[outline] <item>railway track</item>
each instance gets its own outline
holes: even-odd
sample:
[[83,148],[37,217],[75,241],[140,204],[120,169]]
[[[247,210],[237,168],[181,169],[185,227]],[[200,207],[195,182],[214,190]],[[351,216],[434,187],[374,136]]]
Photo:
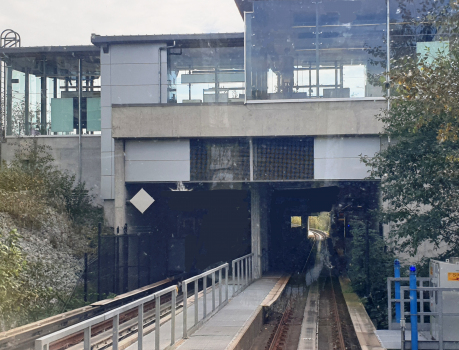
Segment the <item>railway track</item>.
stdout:
[[[352,325],[337,277],[334,277],[328,261],[320,263],[328,268],[323,270],[317,283],[322,286],[320,293],[319,306],[324,308],[318,313],[317,323],[315,327],[318,334],[314,350],[361,350],[359,343]],[[302,316],[308,314],[309,310],[303,313],[306,295],[297,294],[289,297],[279,321],[274,328],[272,333],[265,348],[267,350],[283,350],[300,349],[299,344],[299,337],[297,336],[298,320],[298,308],[302,306],[301,311]],[[316,264],[327,254],[320,256],[320,249],[324,249],[328,251],[326,234],[318,230],[309,230],[314,234],[315,238],[314,246],[318,249],[316,260]],[[311,255],[310,253],[307,260],[309,260]],[[301,316],[300,325],[303,317]]]
[[[6,349],[10,350],[33,350],[35,340],[43,336],[65,328],[119,307],[132,301],[153,293],[177,282],[180,276],[175,276],[118,296],[113,299],[103,300],[82,308],[71,311],[58,315],[2,333],[0,333],[0,350]],[[83,339],[83,333],[73,335],[64,341],[54,344],[50,350],[68,349]],[[112,325],[111,321],[94,326],[91,333],[96,337],[111,329]],[[137,311],[121,314],[120,321],[128,329],[129,321],[136,317]],[[154,300],[147,307],[145,311],[150,313],[154,312]],[[95,349],[102,349],[102,347],[96,347]]]

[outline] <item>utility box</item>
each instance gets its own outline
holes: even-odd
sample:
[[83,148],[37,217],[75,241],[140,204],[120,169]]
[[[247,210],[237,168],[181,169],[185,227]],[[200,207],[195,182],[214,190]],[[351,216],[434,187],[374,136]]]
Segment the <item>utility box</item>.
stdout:
[[[448,316],[449,313],[459,313],[459,290],[457,291],[446,291],[442,292],[442,299],[441,301],[439,292],[435,291],[430,292],[430,307],[432,312],[441,312],[443,315],[443,341],[459,341],[459,316]],[[443,261],[431,260],[429,268],[430,286],[442,288],[459,288],[459,257],[447,259],[444,263]],[[439,315],[431,317],[431,335],[433,340],[439,340],[441,329],[439,321]]]

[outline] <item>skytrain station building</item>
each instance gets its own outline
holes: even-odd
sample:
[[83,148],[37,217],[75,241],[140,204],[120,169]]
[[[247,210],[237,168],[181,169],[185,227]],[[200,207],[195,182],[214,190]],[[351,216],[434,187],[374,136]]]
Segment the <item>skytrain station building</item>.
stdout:
[[[337,1],[279,1],[235,0],[246,27],[244,33],[170,35],[108,36],[91,35],[89,46],[2,48],[0,58],[4,64],[2,92],[5,140],[1,148],[1,160],[10,160],[16,148],[31,140],[51,146],[57,163],[75,174],[89,185],[105,210],[106,224],[119,234],[149,234],[151,239],[125,249],[150,256],[149,280],[197,270],[253,252],[255,276],[277,269],[293,270],[304,261],[307,248],[307,217],[320,212],[331,212],[332,236],[338,241],[346,241],[346,218],[349,212],[364,218],[368,211],[380,205],[377,180],[367,180],[368,170],[360,160],[360,155],[371,156],[387,146],[388,139],[380,135],[384,125],[375,117],[386,108],[386,69],[391,58],[425,52],[430,48],[447,47],[447,34],[427,24],[422,28],[409,27],[408,13],[416,13],[417,8],[401,11],[397,0]],[[291,218],[302,216],[302,226],[292,227]],[[382,230],[376,221],[372,227]]]

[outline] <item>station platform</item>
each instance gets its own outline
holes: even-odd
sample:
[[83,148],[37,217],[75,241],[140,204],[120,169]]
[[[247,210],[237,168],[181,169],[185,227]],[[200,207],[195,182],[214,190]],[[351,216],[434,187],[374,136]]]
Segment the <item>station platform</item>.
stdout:
[[[235,349],[249,349],[249,345],[261,328],[263,323],[263,307],[269,306],[276,301],[283,291],[289,279],[288,276],[274,275],[269,275],[256,280],[245,289],[234,297],[217,312],[207,320],[193,333],[186,338],[175,343],[174,348],[182,350],[210,349],[214,350]],[[165,319],[160,325],[160,349],[168,348],[171,341],[170,332],[171,323],[170,319]],[[183,332],[183,308],[176,313],[176,339],[180,338]],[[155,332],[150,329],[144,337],[143,344],[144,348],[155,348]],[[120,343],[119,349],[138,350],[138,343],[136,342]],[[188,321],[192,322],[194,315],[193,300],[189,297],[187,314]],[[202,309],[203,299],[202,292],[198,300],[199,306],[199,320],[203,319]],[[208,308],[212,303],[212,296],[209,292],[206,297]],[[230,283],[229,292],[232,296],[233,287]],[[216,308],[220,307],[217,299]]]

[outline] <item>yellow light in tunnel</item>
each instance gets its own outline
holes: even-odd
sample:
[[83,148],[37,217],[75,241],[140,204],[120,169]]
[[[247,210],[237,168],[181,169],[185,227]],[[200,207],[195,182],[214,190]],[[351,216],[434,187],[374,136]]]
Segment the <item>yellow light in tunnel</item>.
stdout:
[[292,228],[297,227],[301,227],[302,223],[301,216],[292,216],[291,219],[291,226]]

